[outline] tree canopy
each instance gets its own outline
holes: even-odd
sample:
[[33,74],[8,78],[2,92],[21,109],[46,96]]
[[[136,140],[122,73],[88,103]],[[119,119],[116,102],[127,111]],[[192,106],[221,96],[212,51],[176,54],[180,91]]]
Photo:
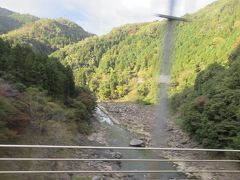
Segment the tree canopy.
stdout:
[[30,124],[41,131],[42,134],[43,129],[50,120],[56,123],[61,121],[71,123],[76,126],[79,132],[84,133],[88,133],[90,129],[90,119],[96,104],[95,98],[87,88],[75,87],[74,79],[72,71],[70,67],[65,67],[56,59],[34,53],[31,48],[23,47],[19,45],[13,46],[6,42],[0,39],[0,138],[0,142],[12,142],[18,138]]

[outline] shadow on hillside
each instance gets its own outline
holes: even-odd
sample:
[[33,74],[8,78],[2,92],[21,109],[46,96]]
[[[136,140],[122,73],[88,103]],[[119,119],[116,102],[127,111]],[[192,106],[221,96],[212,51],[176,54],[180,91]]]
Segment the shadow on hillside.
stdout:
[[240,107],[240,80],[240,67],[239,48],[232,53],[232,54],[229,58],[229,64],[225,67],[217,63],[212,64],[198,74],[194,84],[192,87],[184,89],[182,92],[175,95],[171,98],[171,108],[173,112],[178,114],[178,120],[181,124],[184,130],[190,134],[195,139],[204,146],[210,148],[231,148],[240,149],[240,115],[239,111]]

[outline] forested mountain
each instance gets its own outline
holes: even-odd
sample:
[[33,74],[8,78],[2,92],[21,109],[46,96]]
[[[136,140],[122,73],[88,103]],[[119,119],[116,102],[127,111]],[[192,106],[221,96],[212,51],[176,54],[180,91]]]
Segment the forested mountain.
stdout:
[[36,17],[31,15],[25,14],[16,13],[6,9],[0,7],[0,34],[7,33],[7,32],[18,28],[29,23],[39,20],[40,19]]
[[87,85],[92,90],[102,99],[117,99],[125,97],[129,100],[138,100],[150,102],[154,101],[155,94],[157,86],[155,82],[155,77],[158,67],[159,62],[158,62],[160,51],[160,38],[162,38],[164,27],[163,23],[153,22],[155,23],[134,24],[115,29],[107,35],[100,37],[95,37],[89,38],[76,44],[71,45],[53,53],[51,56],[56,57],[61,60],[63,64],[71,66],[74,72],[76,81],[77,84],[83,86]]
[[[85,140],[86,134],[90,132],[92,112],[95,108],[95,98],[89,90],[83,88],[75,87],[73,74],[69,67],[64,67],[57,59],[49,58],[47,56],[36,54],[28,47],[16,46],[12,46],[8,43],[0,39],[0,144],[60,144],[64,145],[75,144],[79,144],[80,137]],[[3,157],[21,157],[44,156],[48,153],[48,156],[57,155],[60,157],[62,154],[71,156],[73,152],[64,152],[60,150],[54,151],[45,150],[36,152],[34,149],[12,149],[1,149],[0,154]],[[0,163],[0,169],[21,169],[33,167],[35,164],[33,161],[25,163],[21,163],[11,161]],[[1,174],[0,179],[10,180],[15,179],[44,179],[49,178],[49,175],[27,176],[12,176]],[[36,165],[40,168],[55,169],[56,165],[47,164],[41,165]]]
[[230,148],[239,149],[240,147],[240,75],[240,44],[238,40],[236,48],[229,57],[227,65],[222,65],[218,63],[214,63],[210,65],[204,70],[198,73],[193,87],[189,87],[180,93],[176,94],[172,97],[172,104],[173,110],[181,112],[180,119],[184,129],[205,146],[215,148],[222,148],[226,147]]
[[9,41],[14,44],[30,45],[34,51],[39,53],[48,54],[54,51],[67,45],[76,42],[93,35],[85,31],[79,26],[71,21],[60,18],[55,20],[51,19],[41,19],[32,23],[30,23],[20,28],[10,32],[2,36],[5,39]]
[[[37,131],[33,134],[35,135],[39,132],[39,136],[49,133],[47,129],[51,122],[58,125],[65,123],[66,128],[70,124],[77,128],[77,130],[83,133],[88,132],[89,128],[91,113],[95,106],[95,99],[87,89],[79,88],[75,87],[73,74],[69,67],[64,67],[58,60],[44,56],[35,54],[30,48],[22,47],[18,45],[13,47],[7,42],[0,40],[0,136],[0,140],[2,143],[15,141],[27,130]],[[60,129],[57,133],[61,133]]]
[[240,35],[240,1],[236,0],[219,0],[208,6],[202,10],[197,13],[188,17],[193,21],[190,23],[181,23],[177,24],[176,31],[176,42],[173,66],[172,72],[173,84],[175,85],[172,89],[172,93],[181,92],[185,88],[193,85],[198,72],[203,70],[209,66],[210,64],[217,63],[224,65],[228,62],[228,58],[234,49],[236,42]]
[[[240,36],[240,0],[219,0],[194,14],[184,16],[192,21],[188,23],[184,22],[175,22],[175,50],[172,56],[172,79],[170,93],[174,110],[181,112],[181,119],[184,127],[189,132],[193,134],[198,141],[207,146],[220,148],[225,147],[235,147],[239,148],[239,111],[240,107],[239,86],[239,58],[232,57],[238,57],[236,48],[237,40]],[[131,101],[136,100],[151,103],[156,100],[157,85],[156,80],[160,64],[159,60],[162,55],[162,43],[164,30],[166,25],[165,21],[159,22],[127,25],[116,29],[104,36],[89,38],[76,44],[70,45],[53,53],[51,56],[59,58],[63,64],[68,65],[73,69],[76,83],[82,86],[87,86],[96,93],[100,99],[118,99]],[[233,58],[235,62],[228,62]]]
[[[156,88],[154,84],[156,68],[159,63],[159,57],[161,57],[161,42],[164,32],[165,22],[154,22],[151,23],[127,25],[114,30],[107,35],[100,37],[93,37],[77,44],[73,44],[55,52],[52,56],[60,58],[63,63],[69,65],[73,68],[75,75],[77,84],[89,86],[92,90],[96,92],[100,98],[104,99],[108,98],[113,99],[117,99],[126,96],[128,100],[130,95],[134,100],[138,99],[149,102],[153,102],[155,98]],[[221,0],[216,2],[197,13],[192,15],[185,16],[193,21],[189,23],[176,22],[175,29],[176,33],[175,50],[173,57],[172,80],[173,87],[170,92],[173,94],[182,91],[185,87],[192,86],[196,77],[197,71],[203,70],[210,64],[217,62],[221,64],[225,64],[233,48],[232,47],[237,38],[240,34],[239,24],[240,20],[240,2],[237,0]]]
[[239,112],[240,108],[240,93],[239,89],[240,85],[240,61],[239,57],[240,17],[240,1],[236,0],[219,0],[201,11],[191,16],[193,22],[185,25],[181,23],[178,26],[176,44],[176,51],[174,55],[174,60],[172,72],[173,81],[171,90],[173,110],[181,112],[180,119],[184,129],[191,134],[194,138],[207,147],[216,148],[231,148],[240,149],[240,116]]
[[[36,17],[28,15],[24,15],[0,8],[0,33],[7,33],[0,36],[5,40],[0,39],[0,139],[1,143],[10,143],[21,142],[24,144],[31,144],[44,142],[52,144],[63,139],[67,143],[73,143],[73,140],[77,133],[88,133],[91,125],[90,119],[95,106],[95,98],[91,92],[86,88],[78,87],[75,86],[73,74],[70,67],[64,67],[56,58],[49,58],[46,54],[64,46],[81,40],[91,35],[76,24],[70,21],[63,19],[58,19],[54,20],[48,19],[40,19]],[[51,134],[53,130],[54,129],[55,135]],[[1,151],[2,156],[5,152]],[[30,138],[28,134],[32,134]]]

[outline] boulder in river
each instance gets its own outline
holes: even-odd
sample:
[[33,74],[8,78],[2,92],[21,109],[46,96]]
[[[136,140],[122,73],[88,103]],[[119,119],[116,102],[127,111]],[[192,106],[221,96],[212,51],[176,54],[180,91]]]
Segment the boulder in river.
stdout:
[[112,154],[112,158],[121,159],[122,158],[122,154],[119,152],[115,152]]
[[130,146],[137,147],[145,147],[145,145],[144,141],[137,139],[132,139],[130,142]]

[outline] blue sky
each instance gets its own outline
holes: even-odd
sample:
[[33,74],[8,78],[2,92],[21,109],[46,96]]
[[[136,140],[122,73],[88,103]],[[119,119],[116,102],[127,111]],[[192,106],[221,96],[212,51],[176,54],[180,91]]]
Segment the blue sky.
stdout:
[[[108,32],[114,27],[120,26],[127,23],[142,22],[149,21],[153,21],[157,19],[153,15],[157,13],[162,13],[166,14],[168,11],[168,5],[171,0],[0,0],[0,7],[6,8],[18,12],[23,13],[27,13],[38,16],[38,17],[53,18],[63,17],[71,20],[77,23],[81,26],[86,30],[93,33],[98,34],[103,34]],[[175,15],[180,16],[185,14],[194,12],[201,8],[216,0],[176,0]]]

